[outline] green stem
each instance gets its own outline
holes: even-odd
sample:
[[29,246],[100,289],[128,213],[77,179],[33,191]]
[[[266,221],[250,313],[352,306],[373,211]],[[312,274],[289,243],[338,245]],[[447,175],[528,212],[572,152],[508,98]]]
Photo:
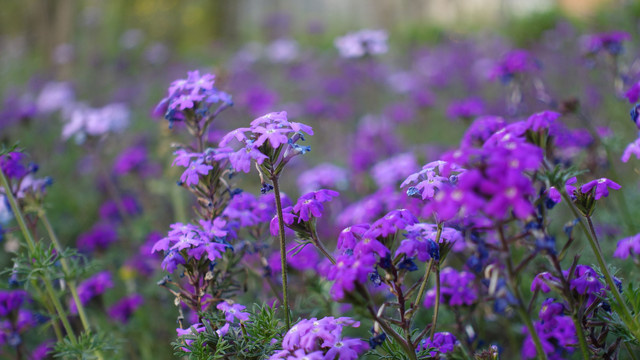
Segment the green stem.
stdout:
[[584,333],[581,325],[576,313],[572,311],[572,319],[577,332],[577,336],[579,341],[579,345],[582,353],[583,359],[587,360],[591,359],[590,358],[588,347]]
[[439,308],[440,302],[440,294],[441,290],[440,277],[439,262],[436,262],[435,267],[436,292],[435,304],[433,316],[431,329],[430,340],[433,341],[435,333],[436,325],[438,317]]
[[[91,331],[84,307],[79,297],[76,285],[75,280],[69,280],[68,285],[73,299],[76,305],[77,310],[84,329],[87,334],[91,334]],[[39,216],[44,225],[55,248],[58,253],[62,253],[62,247],[45,212],[41,209]],[[66,275],[69,276],[70,272],[70,267],[67,261],[67,259],[63,257],[59,260]]]
[[317,235],[317,233],[314,228],[311,234],[312,240],[317,249],[319,249],[330,261],[334,266],[336,263],[335,259],[329,253],[324,247],[320,241]]
[[624,344],[625,348],[629,354],[630,356],[633,360],[637,360],[637,358],[635,354],[631,349],[628,342],[625,342]]
[[595,232],[592,233],[573,203],[565,191],[562,191],[563,198],[570,208],[574,216],[578,219],[590,246],[595,256],[601,271],[609,288],[620,308],[622,312],[621,317],[629,329],[633,334],[636,340],[640,341],[640,334],[635,320],[622,297],[607,267],[602,254],[597,243]]
[[285,316],[286,331],[290,330],[290,320],[287,285],[287,271],[286,248],[286,244],[284,224],[283,214],[279,188],[278,177],[274,175],[271,180],[273,184],[278,218],[281,262],[283,304]]
[[42,279],[45,285],[45,287],[50,296],[54,306],[72,344],[77,344],[77,342],[73,329],[70,324],[58,297],[56,295],[50,279],[44,276]]

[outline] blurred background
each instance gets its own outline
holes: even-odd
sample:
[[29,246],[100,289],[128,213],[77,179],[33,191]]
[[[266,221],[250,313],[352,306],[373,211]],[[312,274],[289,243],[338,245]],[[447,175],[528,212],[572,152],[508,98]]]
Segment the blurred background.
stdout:
[[[180,1],[176,0],[61,0],[51,1],[29,0],[5,0],[0,11],[0,48],[3,80],[12,79],[9,73],[17,75],[34,69],[55,69],[57,78],[71,77],[71,66],[91,66],[90,62],[103,55],[113,55],[134,49],[143,51],[148,58],[157,62],[169,57],[201,54],[220,44],[238,44],[243,41],[256,40],[268,41],[278,37],[291,36],[303,40],[311,34],[329,39],[346,32],[366,27],[382,28],[405,39],[432,39],[445,30],[455,33],[469,33],[481,30],[501,30],[510,37],[533,37],[541,30],[554,24],[553,18],[566,16],[574,21],[594,20],[621,6],[631,7],[637,14],[640,8],[637,1],[611,0],[352,0],[239,0],[235,1],[207,0]],[[15,68],[8,66],[12,59],[21,58],[26,54],[34,55]],[[529,25],[524,35],[518,31],[522,22]]]
[[[301,174],[327,161],[344,168],[349,177],[338,189],[343,195],[334,215],[350,204],[364,204],[383,186],[375,182],[376,173],[391,174],[397,155],[412,154],[410,172],[389,180],[396,187],[410,173],[458,143],[471,118],[490,114],[516,120],[542,110],[564,111],[563,106],[580,104],[604,136],[584,130],[583,119],[568,114],[565,140],[576,142],[570,150],[589,154],[583,164],[595,178],[619,167],[623,186],[637,189],[638,166],[617,161],[625,146],[637,138],[623,93],[640,78],[638,38],[640,33],[640,1],[608,0],[159,0],[2,0],[0,7],[0,144],[19,144],[40,167],[39,174],[53,177],[54,184],[47,192],[46,202],[51,219],[64,245],[76,246],[93,225],[108,222],[104,214],[112,202],[132,198],[129,223],[118,223],[118,242],[108,250],[85,253],[117,277],[116,288],[106,294],[103,306],[135,291],[144,295],[148,311],[137,313],[127,327],[112,323],[112,319],[100,319],[103,328],[118,332],[128,359],[171,359],[176,314],[172,296],[155,284],[163,275],[157,258],[149,258],[149,238],[165,235],[170,223],[192,219],[194,198],[176,184],[182,170],[171,167],[171,143],[190,140],[183,127],[171,132],[162,114],[151,114],[173,80],[185,78],[190,69],[216,74],[216,87],[231,94],[235,105],[217,120],[207,140],[216,145],[222,135],[269,111],[287,110],[291,119],[313,125],[316,134],[308,142],[314,151],[290,165],[283,189],[293,198],[306,191]],[[124,105],[128,125],[96,138],[65,135],[65,130],[74,120],[72,109],[102,110]],[[383,29],[388,33],[388,51],[378,56],[345,59],[333,43],[336,38],[364,28]],[[536,61],[521,90],[507,77],[498,79],[490,74],[503,55],[514,49],[528,49]],[[627,31],[631,39],[613,57],[603,53],[585,56],[580,44],[586,35],[614,30]],[[610,249],[625,232],[615,211],[602,211],[596,215]],[[257,194],[260,184],[252,173],[237,180],[247,192]],[[496,324],[494,337],[521,331],[519,324]],[[481,105],[466,116],[450,110],[465,101]],[[8,235],[1,244],[8,252],[17,247],[17,239]],[[624,194],[630,205],[640,201],[639,191]],[[0,253],[0,265],[10,266],[10,252]],[[122,158],[135,164],[120,172],[116,170]],[[156,261],[141,271],[141,258]],[[330,239],[341,229],[327,227]],[[626,66],[611,68],[611,58]],[[555,224],[558,234],[566,217]],[[632,208],[630,218],[636,219],[639,213]],[[343,226],[362,222],[348,219]],[[512,109],[514,94],[521,96]],[[257,297],[245,295],[248,304]],[[606,205],[615,210],[615,200]]]

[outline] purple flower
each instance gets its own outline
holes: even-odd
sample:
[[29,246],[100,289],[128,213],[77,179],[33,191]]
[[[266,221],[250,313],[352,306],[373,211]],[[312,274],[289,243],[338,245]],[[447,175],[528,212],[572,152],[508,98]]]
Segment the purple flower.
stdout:
[[217,309],[222,311],[225,315],[225,320],[228,322],[233,322],[234,318],[238,319],[240,321],[249,321],[249,313],[245,312],[242,312],[246,307],[240,304],[236,304],[227,301],[223,301],[217,305]]
[[[474,284],[474,274],[464,271],[458,272],[454,269],[450,267],[446,267],[440,271],[441,291],[441,296],[440,301],[451,306],[469,306],[476,302],[478,296]],[[436,295],[435,289],[432,289],[427,292],[423,305],[428,308],[434,306]]]
[[624,238],[618,241],[616,249],[613,256],[617,258],[626,259],[630,256],[634,255],[640,255],[640,233],[630,237]]
[[345,326],[359,327],[360,323],[349,318],[345,317],[338,318],[330,317],[326,317],[321,319],[314,318],[308,319],[303,319],[291,327],[284,337],[282,343],[283,350],[275,353],[269,358],[270,360],[283,359],[313,359],[328,360],[337,358],[348,360],[356,360],[360,354],[369,349],[368,343],[360,339],[342,338],[342,331]]
[[25,157],[23,153],[17,152],[11,152],[4,155],[0,156],[0,168],[5,175],[6,176],[11,179],[18,179],[26,176],[28,172],[27,168],[23,165],[23,161]]
[[287,143],[289,138],[285,135],[294,131],[292,129],[282,128],[277,128],[277,124],[269,124],[265,127],[261,126],[257,126],[252,128],[252,132],[258,136],[258,137],[254,144],[258,147],[268,141],[274,149],[278,148],[279,146]]
[[29,360],[43,360],[48,359],[48,356],[51,351],[54,350],[55,345],[55,341],[51,340],[47,340],[35,347],[31,353],[31,358],[30,356]]
[[454,335],[448,332],[439,332],[434,334],[433,340],[428,336],[423,340],[421,341],[416,350],[419,351],[431,349],[436,349],[429,352],[429,356],[433,357],[437,357],[438,354],[446,354],[453,351],[458,342]]
[[[570,316],[557,316],[553,319],[555,326],[551,327],[541,322],[535,322],[534,327],[541,341],[544,352],[548,355],[550,359],[562,359],[567,358],[566,353],[573,352],[575,345],[578,341],[574,324]],[[528,333],[522,348],[522,359],[528,359],[536,358],[536,347],[531,337]],[[526,328],[523,329],[527,332]]]
[[474,120],[463,136],[461,143],[461,147],[467,147],[482,146],[486,140],[499,130],[504,128],[507,123],[502,117],[492,116],[483,116]]
[[387,186],[397,186],[397,183],[416,171],[419,167],[415,157],[412,153],[403,153],[379,162],[372,167],[371,171],[371,175],[378,186],[380,188]]
[[622,42],[632,39],[629,33],[622,31],[613,31],[611,32],[603,33],[586,36],[582,39],[582,47],[584,52],[588,54],[594,54],[602,50],[606,51],[610,54],[615,56],[621,53],[623,49]]
[[358,224],[346,228],[341,231],[338,237],[337,249],[354,249],[357,243],[361,240],[364,233],[370,228],[370,224]]
[[317,218],[321,217],[324,210],[323,203],[330,201],[333,197],[337,197],[339,193],[332,190],[321,189],[301,196],[293,207],[292,210],[294,214],[298,215],[298,224],[302,221],[309,221],[311,217]]
[[482,115],[485,111],[485,104],[483,100],[479,98],[475,97],[470,97],[470,98],[454,101],[450,103],[447,109],[447,115],[449,118],[454,120],[459,118],[466,119],[470,119]]
[[143,146],[134,146],[124,150],[116,159],[114,163],[113,170],[114,174],[119,175],[124,175],[131,172],[139,170],[144,170],[148,163],[148,154],[146,148]]
[[601,178],[596,180],[591,181],[585,184],[581,188],[581,192],[585,194],[588,193],[595,187],[595,201],[603,197],[607,197],[609,194],[609,188],[616,190],[620,189],[622,187],[613,181],[606,178]]
[[114,304],[109,308],[107,312],[111,318],[119,321],[123,324],[127,323],[135,311],[143,304],[144,300],[142,296],[138,294],[136,294],[123,298]]
[[105,250],[118,239],[117,233],[111,224],[97,223],[89,231],[82,234],[78,237],[77,245],[80,250],[88,252],[93,252],[97,250]]
[[[79,298],[82,304],[85,305],[92,299],[103,294],[108,288],[112,288],[114,286],[111,275],[108,271],[103,271],[96,274],[79,284],[77,289]],[[74,300],[70,301],[70,310],[73,314],[77,313],[77,308]]]
[[224,106],[231,106],[233,103],[230,96],[214,87],[214,76],[211,74],[200,75],[199,71],[189,71],[187,79],[179,79],[173,82],[169,87],[167,96],[161,100],[153,112],[156,116],[164,114],[164,117],[171,122],[176,121],[183,121],[186,117],[185,110],[193,111],[198,110],[202,110],[207,111],[213,104],[222,102]]
[[548,293],[551,289],[548,282],[554,282],[558,283],[560,281],[548,272],[544,272],[536,275],[532,282],[530,290],[532,291],[530,292],[541,291],[544,293]]
[[18,310],[21,306],[29,297],[28,293],[23,290],[0,290],[0,317],[7,317],[11,313]]
[[599,293],[604,287],[597,274],[591,267],[584,265],[578,265],[575,270],[575,276],[571,279],[570,284],[570,288],[577,291],[578,293],[583,295],[586,294],[593,295]]
[[189,166],[181,176],[181,182],[185,183],[188,186],[197,185],[200,180],[199,175],[208,175],[209,171],[213,169],[213,166],[204,164],[204,159],[201,158],[191,162]]
[[346,292],[354,291],[356,282],[362,283],[366,282],[369,274],[374,271],[374,265],[377,263],[376,258],[373,254],[364,252],[358,253],[351,255],[342,255],[336,258],[336,265],[331,266],[326,276],[328,280],[335,280],[330,292],[334,300],[339,300],[343,298]]
[[349,180],[347,171],[345,169],[330,163],[323,163],[300,174],[297,181],[298,187],[301,193],[306,193],[318,190],[322,188],[327,187],[338,189],[338,190],[346,188]]
[[532,131],[537,132],[543,129],[547,129],[550,135],[554,135],[554,127],[557,123],[557,121],[561,114],[556,112],[550,111],[544,111],[539,113],[534,114],[527,119],[526,124],[527,128]]
[[571,177],[573,178],[568,179],[565,184],[565,190],[569,196],[573,199],[575,199],[575,194],[577,190],[577,189],[573,184],[577,183],[577,178],[575,177]]
[[624,151],[622,157],[621,156],[621,161],[625,163],[628,162],[631,157],[631,155],[635,155],[636,159],[640,159],[640,138],[638,139],[628,145]]
[[500,78],[503,82],[507,82],[517,74],[532,72],[539,69],[540,67],[538,63],[527,50],[516,49],[505,54],[502,58],[495,66],[490,75],[490,79]]
[[397,209],[392,211],[373,223],[365,236],[369,237],[388,236],[395,233],[400,230],[404,230],[407,226],[412,225],[418,222],[418,220],[408,209]]
[[249,143],[244,147],[241,148],[237,151],[229,154],[229,161],[233,167],[235,171],[242,171],[246,173],[250,172],[251,163],[251,159],[255,160],[258,164],[262,164],[263,161],[269,157],[261,153],[253,143]]
[[625,94],[625,96],[631,104],[638,102],[639,99],[640,101],[640,81],[639,81],[635,83],[634,83]]

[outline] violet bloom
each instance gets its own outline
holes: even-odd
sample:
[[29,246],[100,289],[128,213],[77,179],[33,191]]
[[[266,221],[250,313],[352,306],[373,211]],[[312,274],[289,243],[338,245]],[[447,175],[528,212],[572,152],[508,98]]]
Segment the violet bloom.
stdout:
[[330,267],[330,271],[326,274],[327,280],[335,280],[330,291],[331,295],[334,300],[339,300],[343,298],[346,292],[354,291],[356,282],[364,284],[367,280],[370,273],[374,272],[374,266],[377,261],[375,256],[371,253],[355,253],[352,255],[342,255],[336,258],[336,264]]
[[[103,294],[108,289],[114,286],[111,275],[108,271],[102,271],[82,282],[78,286],[78,296],[82,304],[85,305],[92,299]],[[71,313],[76,314],[77,312],[76,302],[72,300],[70,303],[70,309]]]
[[173,82],[169,88],[167,96],[161,100],[152,113],[157,116],[162,114],[169,122],[171,127],[172,123],[176,121],[182,121],[188,116],[187,111],[199,111],[206,113],[211,106],[217,103],[222,103],[220,107],[225,107],[233,105],[231,98],[227,93],[220,91],[214,87],[215,79],[214,75],[210,74],[206,74],[200,75],[199,71],[189,71],[187,79],[180,79]]
[[28,300],[29,296],[27,292],[23,290],[0,290],[0,317],[6,317],[13,312],[17,311],[21,307],[24,302]]
[[455,336],[448,332],[439,332],[434,334],[433,340],[428,336],[420,342],[416,350],[419,351],[431,349],[436,349],[429,352],[429,356],[436,358],[438,354],[446,354],[453,351],[458,342]]
[[587,54],[595,54],[603,50],[614,56],[619,55],[623,50],[622,42],[632,39],[629,33],[622,31],[613,31],[609,32],[585,36],[582,40],[582,44],[583,51]]
[[29,172],[27,168],[23,164],[25,157],[23,153],[17,152],[10,152],[1,156],[0,157],[0,168],[7,178],[12,179],[18,179],[26,176]]
[[569,196],[573,199],[575,199],[576,195],[574,194],[577,192],[577,188],[573,185],[578,182],[576,177],[571,177],[573,178],[568,179],[565,184],[565,190]]
[[618,241],[616,250],[613,255],[614,257],[622,259],[627,259],[628,257],[633,255],[635,257],[640,254],[640,234],[637,234],[630,237],[624,238]]
[[540,291],[544,293],[548,293],[551,289],[548,283],[559,283],[559,279],[556,278],[548,272],[543,272],[536,275],[533,280],[530,288],[531,292]]
[[373,223],[365,236],[369,237],[388,236],[394,234],[400,230],[404,230],[407,226],[412,225],[418,222],[418,219],[408,209],[397,209],[391,211],[381,218]]
[[[535,322],[534,327],[542,344],[543,351],[551,359],[566,359],[568,355],[575,350],[575,345],[578,341],[574,324],[571,316],[560,316],[556,315],[553,319],[553,326],[549,326],[540,322]],[[537,358],[536,347],[525,326],[524,331],[528,334],[523,344],[521,353],[523,359]]]
[[459,118],[466,119],[470,119],[482,115],[485,111],[485,104],[483,100],[479,98],[475,97],[470,97],[470,98],[454,101],[450,103],[447,109],[447,115],[450,119],[454,120]]
[[236,172],[237,171],[241,171],[247,173],[250,171],[251,165],[251,160],[255,160],[257,164],[262,164],[268,157],[260,152],[256,146],[252,143],[248,143],[246,146],[241,148],[237,151],[229,154],[229,161]]
[[108,224],[98,223],[93,226],[90,230],[80,235],[77,241],[77,245],[80,250],[88,252],[93,252],[97,250],[103,251],[107,249],[109,245],[117,241],[118,236],[113,225]]
[[371,175],[378,186],[380,188],[387,186],[396,186],[399,181],[403,180],[414,172],[419,168],[415,155],[411,153],[403,153],[381,161],[375,164],[371,170]]
[[345,317],[336,318],[332,317],[327,317],[320,319],[315,318],[307,319],[303,319],[291,327],[284,337],[282,343],[283,350],[275,352],[269,359],[271,360],[284,359],[316,359],[326,360],[338,358],[345,360],[356,360],[360,354],[369,349],[368,343],[360,339],[346,338],[342,338],[342,331],[345,326],[355,327],[359,327],[360,323],[349,318]]
[[591,267],[584,265],[578,265],[575,270],[575,276],[571,279],[570,284],[570,288],[577,291],[580,294],[594,295],[600,292],[604,287],[604,286],[600,280],[598,274]]
[[627,163],[633,154],[637,159],[640,159],[640,138],[638,139],[637,139],[626,147],[621,158],[621,162]]
[[550,135],[554,135],[554,127],[556,126],[558,118],[562,115],[556,112],[550,111],[544,111],[532,115],[527,119],[526,123],[526,127],[533,132],[537,132],[544,129],[548,130]]
[[595,201],[603,197],[607,197],[609,194],[609,188],[616,190],[620,189],[622,187],[613,181],[606,178],[601,178],[596,180],[591,181],[585,184],[581,188],[581,192],[584,194],[589,193],[595,186]]
[[486,140],[499,130],[504,128],[507,124],[505,120],[501,117],[495,116],[483,116],[474,120],[465,132],[461,141],[461,147],[467,147],[482,146]]
[[505,54],[502,58],[495,66],[490,75],[490,79],[493,80],[497,78],[501,79],[501,81],[506,82],[510,81],[514,76],[538,70],[540,66],[536,60],[527,50],[516,49]]
[[[469,306],[476,302],[478,297],[474,282],[475,277],[472,273],[464,271],[459,272],[450,267],[446,267],[440,272],[441,282],[441,296],[440,301],[451,306]],[[435,289],[432,289],[427,292],[423,305],[428,308],[435,305],[436,293]]]
[[339,190],[347,188],[349,179],[347,171],[345,169],[330,163],[323,163],[300,174],[297,181],[298,187],[301,193],[306,193],[324,188],[334,188]]
[[233,322],[234,318],[240,321],[249,321],[249,313],[241,311],[247,308],[240,304],[236,304],[227,301],[223,301],[216,306],[218,310],[222,310],[225,315],[225,320],[228,322]]
[[625,94],[625,96],[631,104],[638,102],[639,99],[640,101],[640,81],[639,81],[635,83],[634,83]]
[[208,175],[209,171],[213,169],[213,166],[205,164],[203,159],[197,159],[191,162],[187,168],[181,176],[180,180],[188,186],[197,185],[200,180],[200,175],[204,176]]
[[144,173],[148,168],[148,154],[147,149],[143,146],[133,146],[122,151],[115,160],[113,167],[113,173],[120,176],[137,171]]
[[294,214],[298,215],[298,223],[305,221],[309,221],[311,217],[317,218],[321,217],[324,210],[323,203],[330,201],[333,197],[337,197],[339,193],[332,190],[321,189],[304,195],[299,198],[297,203],[293,206],[292,210]]
[[370,228],[370,224],[356,224],[358,225],[353,225],[342,230],[338,236],[337,249],[354,249],[357,243],[361,240],[364,233]]
[[123,324],[127,323],[135,311],[143,304],[144,300],[142,296],[138,294],[136,294],[123,298],[111,306],[107,311],[110,317],[111,318],[117,320]]

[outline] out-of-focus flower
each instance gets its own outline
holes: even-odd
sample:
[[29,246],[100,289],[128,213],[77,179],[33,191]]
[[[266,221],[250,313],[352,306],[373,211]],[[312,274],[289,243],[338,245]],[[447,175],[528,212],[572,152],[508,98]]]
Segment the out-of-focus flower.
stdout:
[[342,57],[349,58],[357,58],[369,55],[378,55],[386,53],[388,51],[388,47],[387,43],[388,35],[385,30],[378,30],[364,29],[335,39],[334,44]]

